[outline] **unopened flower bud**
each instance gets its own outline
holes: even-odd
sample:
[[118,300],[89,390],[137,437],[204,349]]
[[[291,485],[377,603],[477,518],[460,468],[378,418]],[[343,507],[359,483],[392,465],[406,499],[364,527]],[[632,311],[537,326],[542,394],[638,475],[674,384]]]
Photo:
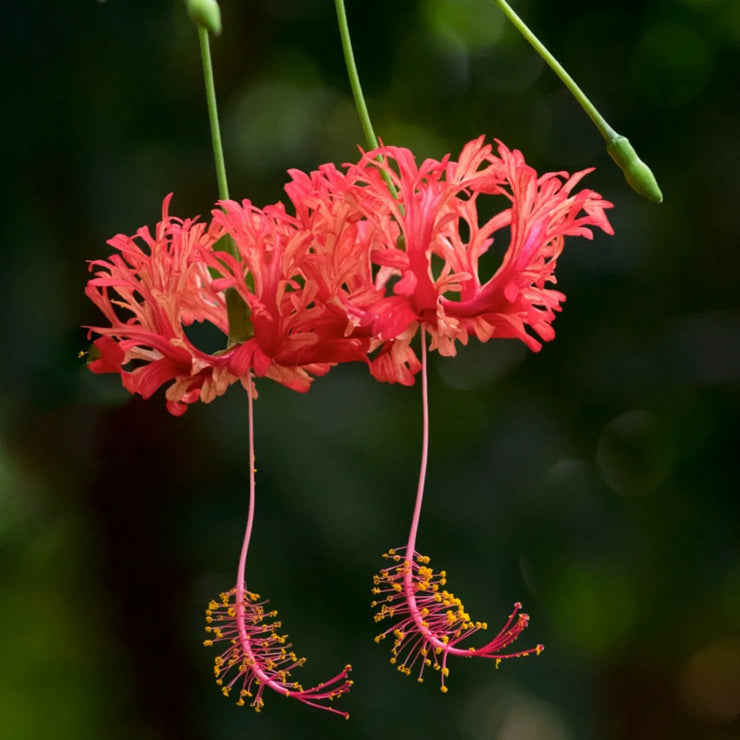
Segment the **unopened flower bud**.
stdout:
[[654,202],[660,203],[663,199],[662,193],[655,177],[650,169],[639,157],[627,138],[620,135],[610,141],[607,145],[607,152],[623,172],[628,183],[637,193]]
[[197,25],[206,29],[215,35],[219,35],[222,29],[220,9],[217,0],[186,0],[187,10],[190,17]]

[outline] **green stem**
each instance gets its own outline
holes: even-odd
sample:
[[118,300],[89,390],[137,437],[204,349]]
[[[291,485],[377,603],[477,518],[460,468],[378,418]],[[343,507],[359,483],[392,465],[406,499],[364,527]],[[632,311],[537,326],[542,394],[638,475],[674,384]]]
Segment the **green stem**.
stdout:
[[[354,57],[344,3],[344,0],[335,0],[335,4],[340,34],[345,61],[356,107],[364,134],[369,148],[374,150],[380,146],[374,131],[363,93]],[[393,197],[398,199],[398,192],[392,181],[390,176],[385,169],[381,169],[381,175]],[[385,159],[381,156],[377,156],[377,161],[383,164]]]
[[551,68],[582,107],[607,142],[618,137],[617,132],[608,124],[575,81],[515,12],[505,0],[494,0],[513,25]]
[[655,202],[661,202],[663,197],[654,175],[644,162],[640,159],[627,139],[616,132],[606,121],[583,91],[557,60],[528,27],[505,0],[493,0],[525,39],[537,52],[555,73],[581,106],[599,131],[607,143],[607,151],[623,172],[628,183],[636,192]]
[[[203,68],[212,144],[218,186],[219,198],[223,201],[229,199],[229,193],[223,149],[221,137],[209,40],[209,31],[200,23],[197,27]],[[227,343],[229,347],[246,340],[254,334],[249,314],[249,308],[233,287],[229,289],[225,293],[229,331]],[[225,233],[214,246],[217,250],[227,252],[240,262],[240,256],[232,236]]]
[[357,69],[354,58],[345,8],[343,0],[335,0],[336,11],[344,56],[355,103],[365,137],[369,148],[374,149],[379,146],[370,118],[364,97]]
[[225,200],[229,199],[229,195],[224,156],[220,130],[214,80],[209,38],[209,31],[200,25],[198,31],[204,77],[213,151],[220,199]]

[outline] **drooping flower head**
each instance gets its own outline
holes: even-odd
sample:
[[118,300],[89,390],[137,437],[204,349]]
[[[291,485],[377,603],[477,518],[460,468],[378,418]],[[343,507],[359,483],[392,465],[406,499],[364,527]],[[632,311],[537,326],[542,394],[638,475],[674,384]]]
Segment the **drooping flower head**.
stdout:
[[[305,279],[300,263],[306,256],[306,236],[280,206],[259,210],[246,200],[242,205],[227,201],[215,210],[210,224],[173,218],[168,213],[171,195],[164,200],[162,218],[153,235],[145,226],[132,237],[118,235],[108,242],[118,251],[110,259],[90,261],[93,273],[85,292],[101,310],[109,324],[89,328],[98,337],[89,367],[94,372],[117,372],[128,390],[148,398],[160,387],[169,383],[166,393],[169,412],[179,415],[194,401],[210,402],[235,382],[247,383],[250,372],[259,377],[268,377],[297,391],[307,391],[313,376],[323,375],[337,362],[364,359],[368,341],[345,336],[346,316],[337,306],[318,301],[315,286]],[[227,348],[228,322],[225,294],[232,287],[251,310],[253,337]],[[200,350],[185,331],[195,322],[208,322],[223,336],[224,349],[213,352]],[[227,233],[234,239],[241,260],[217,249],[215,244]]]
[[[372,373],[380,380],[410,384],[421,366],[409,343],[422,325],[431,337],[430,349],[454,356],[457,342],[465,344],[471,334],[482,340],[517,337],[535,351],[554,336],[551,324],[565,296],[554,288],[556,263],[566,235],[592,237],[592,226],[613,234],[604,210],[612,205],[592,190],[574,190],[588,169],[570,176],[562,172],[539,175],[525,163],[522,154],[499,143],[497,155],[482,137],[466,144],[457,161],[427,159],[419,165],[410,149],[386,146],[366,152],[357,164],[347,165],[344,173],[327,166],[308,176],[292,171],[293,180],[286,189],[294,202],[301,200],[331,206],[333,234],[341,235],[343,227],[361,237],[354,244],[372,264],[372,287],[345,291],[344,305],[349,304],[382,348],[371,364]],[[489,278],[481,276],[481,260],[491,252],[501,263]],[[490,196],[496,196],[505,207],[489,216]]]

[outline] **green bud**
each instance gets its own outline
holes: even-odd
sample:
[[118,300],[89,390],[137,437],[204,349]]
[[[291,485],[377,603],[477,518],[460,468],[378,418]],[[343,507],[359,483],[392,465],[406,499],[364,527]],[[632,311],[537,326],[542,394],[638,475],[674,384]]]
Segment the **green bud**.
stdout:
[[635,150],[626,137],[619,135],[609,141],[607,145],[607,152],[623,172],[628,183],[636,192],[651,201],[659,203],[664,199],[656,179],[649,167],[640,159]]
[[187,10],[190,17],[193,22],[209,31],[215,35],[219,35],[222,29],[220,9],[217,0],[186,0]]

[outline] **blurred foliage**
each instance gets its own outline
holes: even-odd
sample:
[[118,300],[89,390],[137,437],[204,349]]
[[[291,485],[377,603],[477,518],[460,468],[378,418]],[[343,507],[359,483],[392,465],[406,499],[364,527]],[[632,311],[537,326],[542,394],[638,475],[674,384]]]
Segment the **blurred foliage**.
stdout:
[[[521,149],[539,171],[597,167],[586,183],[614,202],[615,237],[568,245],[559,267],[559,286],[569,296],[553,342],[535,356],[507,340],[466,348],[457,359],[438,359],[433,368],[431,463],[420,545],[449,575],[473,616],[496,624],[520,598],[533,619],[521,642],[548,646],[542,657],[502,665],[454,664],[448,696],[399,676],[387,663],[387,650],[374,644],[368,588],[382,551],[404,541],[415,488],[420,426],[418,390],[378,385],[359,367],[340,367],[302,396],[264,382],[257,407],[258,509],[250,581],[274,601],[299,652],[310,656],[302,680],[321,679],[349,660],[355,667],[349,724],[271,695],[261,716],[223,700],[211,679],[211,654],[200,646],[204,604],[233,581],[246,508],[246,403],[238,391],[174,420],[161,400],[129,399],[113,378],[91,377],[77,357],[95,313],[83,296],[87,260],[107,254],[106,239],[156,221],[164,195],[174,190],[173,214],[208,213],[216,191],[195,32],[180,2],[28,2],[7,7],[2,28],[4,203],[2,248],[6,275],[0,420],[0,737],[173,739],[445,736],[474,740],[638,739],[737,740],[740,736],[740,513],[737,496],[740,393],[740,338],[738,228],[740,6],[736,0],[516,1],[517,9],[657,174],[666,201],[657,207],[630,192],[584,115],[550,72],[486,0],[347,1],[358,64],[378,133],[385,142],[413,147],[418,156],[441,156],[481,133]],[[279,200],[286,169],[353,160],[362,141],[343,67],[332,4],[294,0],[223,0],[224,33],[212,43],[232,194],[263,204]]]

